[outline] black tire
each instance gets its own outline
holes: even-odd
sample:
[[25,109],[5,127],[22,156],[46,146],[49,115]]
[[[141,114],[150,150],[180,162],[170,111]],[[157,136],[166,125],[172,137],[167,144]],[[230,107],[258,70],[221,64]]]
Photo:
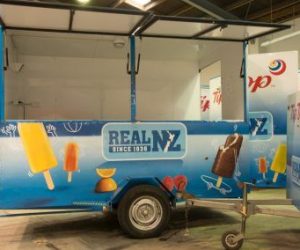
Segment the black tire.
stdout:
[[233,231],[228,231],[223,234],[222,239],[222,245],[223,245],[225,249],[230,250],[237,250],[241,248],[243,244],[244,239],[242,239],[235,243],[231,242],[232,239],[240,234],[238,231],[232,230]]
[[[156,237],[160,235],[165,229],[168,225],[170,217],[171,209],[171,205],[170,200],[166,193],[159,188],[154,186],[148,185],[139,185],[130,189],[123,197],[118,207],[118,220],[120,225],[124,232],[134,238],[147,238]],[[137,217],[143,217],[148,216],[148,211],[152,219],[153,215],[155,221],[147,224],[141,221],[142,218],[137,219],[134,215]],[[150,205],[145,202],[151,201]],[[144,214],[145,210],[147,210],[147,215]],[[154,214],[157,214],[157,218],[156,220]]]

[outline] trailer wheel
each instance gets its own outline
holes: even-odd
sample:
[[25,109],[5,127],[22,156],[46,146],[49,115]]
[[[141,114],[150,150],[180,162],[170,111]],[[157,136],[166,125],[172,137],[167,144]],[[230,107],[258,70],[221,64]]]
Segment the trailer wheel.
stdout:
[[124,196],[119,204],[118,209],[118,217],[119,223],[122,229],[128,234],[132,237],[137,238],[147,238],[159,236],[167,226],[170,218],[170,201],[166,194],[159,188],[149,185],[140,185],[130,189]]
[[223,234],[222,239],[222,243],[225,249],[230,250],[237,250],[241,248],[243,244],[244,239],[242,239],[236,242],[234,242],[235,237],[237,237],[240,233],[238,231],[232,230],[234,231],[228,231]]

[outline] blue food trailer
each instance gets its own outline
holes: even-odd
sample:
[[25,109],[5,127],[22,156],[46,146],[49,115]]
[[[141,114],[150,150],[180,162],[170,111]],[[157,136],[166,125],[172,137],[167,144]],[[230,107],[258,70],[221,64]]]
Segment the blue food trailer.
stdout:
[[[127,69],[130,76],[130,102],[131,120],[118,122],[94,120],[53,121],[5,120],[4,71],[1,70],[0,93],[0,132],[0,209],[41,209],[46,211],[50,209],[67,209],[81,211],[91,210],[102,211],[117,211],[119,222],[124,231],[132,236],[139,238],[158,236],[168,224],[171,208],[176,206],[177,202],[192,198],[212,199],[224,198],[228,199],[245,197],[247,193],[244,182],[253,182],[251,167],[250,141],[253,136],[253,130],[262,131],[263,136],[273,131],[272,121],[267,116],[251,117],[248,111],[247,75],[246,70],[248,41],[258,37],[289,28],[287,25],[231,20],[213,20],[209,19],[161,16],[152,13],[128,10],[77,6],[73,5],[22,1],[0,1],[2,32],[0,39],[2,57],[4,52],[3,38],[5,30],[15,30],[120,36],[129,37],[130,51]],[[244,88],[244,121],[141,121],[136,119],[136,79],[140,58],[136,55],[135,42],[138,37],[174,39],[189,39],[239,43],[243,46],[244,56],[242,67]],[[98,15],[102,18],[109,16],[116,20],[132,20],[126,30],[97,30],[85,27],[84,30],[72,29],[72,24],[82,13]],[[25,22],[28,11],[46,16],[54,13],[58,19],[59,12],[68,24],[68,29],[44,26],[42,20],[31,19]],[[175,32],[179,24],[184,27],[197,27],[198,31],[192,34]],[[278,152],[278,161],[282,161],[282,152]],[[244,237],[236,239],[235,243],[241,241]],[[15,20],[13,16],[24,17]],[[284,175],[280,169],[279,177]],[[189,202],[196,204],[193,199]],[[165,28],[172,29],[166,32]]]

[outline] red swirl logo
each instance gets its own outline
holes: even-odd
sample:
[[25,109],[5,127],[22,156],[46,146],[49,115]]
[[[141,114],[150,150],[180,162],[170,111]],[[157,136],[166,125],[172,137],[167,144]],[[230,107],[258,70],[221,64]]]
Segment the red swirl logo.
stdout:
[[273,60],[269,65],[269,69],[270,73],[277,76],[278,75],[280,75],[284,73],[285,72],[287,67],[285,62],[284,61],[280,59],[275,59],[277,60]]
[[[249,77],[249,82],[248,86],[249,86],[251,93],[255,93],[258,89],[263,89],[271,85],[272,79],[271,75],[266,75],[264,76],[258,76],[256,79],[250,76]],[[271,61],[268,67],[271,74],[275,76],[278,76],[282,74],[286,71],[287,67],[286,62],[281,59],[276,59],[272,61]]]

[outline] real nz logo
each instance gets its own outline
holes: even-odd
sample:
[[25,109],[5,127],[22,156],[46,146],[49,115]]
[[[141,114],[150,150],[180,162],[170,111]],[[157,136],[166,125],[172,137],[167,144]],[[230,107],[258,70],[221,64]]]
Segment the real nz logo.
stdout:
[[136,130],[131,131],[129,130],[122,130],[120,131],[114,130],[108,132],[109,134],[109,151],[112,152],[157,152],[161,150],[164,152],[175,151],[181,151],[181,145],[177,143],[178,138],[180,134],[180,130],[166,130],[156,131],[158,130],[151,131],[151,134],[147,133],[147,130],[140,130],[142,131]]
[[133,159],[176,159],[181,158],[185,155],[186,149],[186,129],[184,125],[180,123],[138,123],[133,124],[127,123],[109,123],[104,126],[102,131],[103,143],[103,157],[109,160]]
[[267,112],[250,112],[249,115],[249,120],[250,136],[250,140],[266,140],[270,139],[273,135],[273,117],[271,113]]

